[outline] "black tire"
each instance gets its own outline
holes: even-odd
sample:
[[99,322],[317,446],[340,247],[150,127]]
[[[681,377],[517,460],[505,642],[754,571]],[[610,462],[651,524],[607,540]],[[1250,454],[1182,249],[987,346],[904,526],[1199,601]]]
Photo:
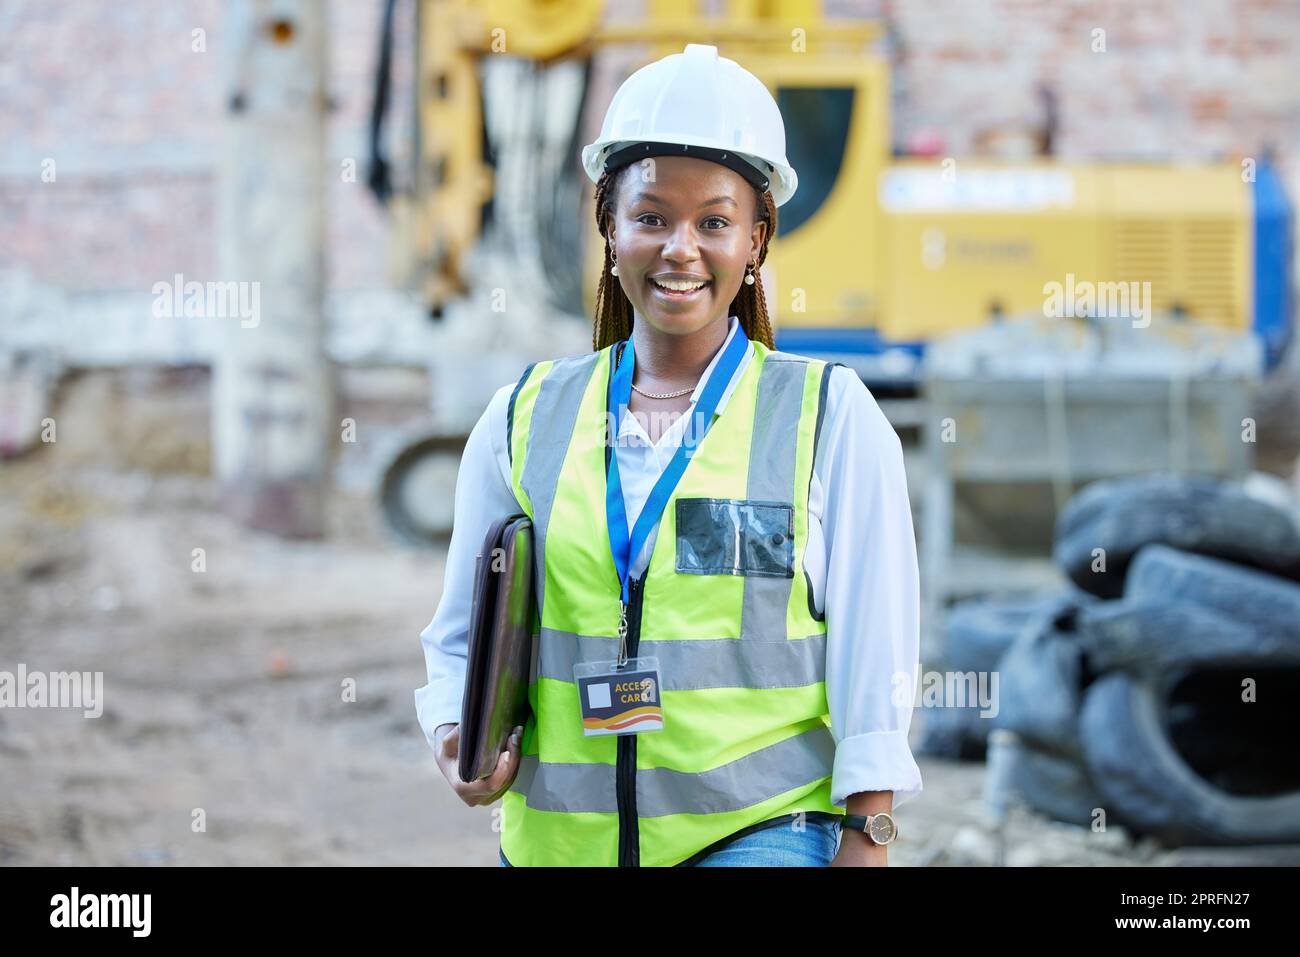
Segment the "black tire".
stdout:
[[988,769],[985,779],[983,799],[988,808],[1000,816],[1017,804],[1024,805],[1053,820],[1086,827],[1090,826],[1096,809],[1105,806],[1100,793],[1089,777],[1086,766],[1079,760],[1037,748],[1012,732],[999,730],[990,735],[988,747]]
[[1072,589],[1044,592],[1021,596],[973,599],[956,604],[947,612],[944,637],[945,641],[943,658],[945,667],[955,671],[993,671],[1017,637],[1027,629],[1036,630],[1046,621],[1058,621],[1066,628],[1080,605],[1092,602],[1092,596]]
[[[1097,481],[1080,490],[1064,508],[1056,524],[1053,553],[1055,561],[1079,587],[1101,597],[1114,598],[1123,593],[1125,575],[1135,554],[1147,545],[1160,544],[1252,566],[1286,577],[1300,580],[1300,519],[1295,509],[1286,509],[1247,492],[1240,484],[1203,477],[1157,473],[1137,477]],[[1093,549],[1105,549],[1106,571],[1092,571]]]
[[[379,491],[381,510],[390,529],[401,539],[409,544],[427,548],[444,546],[451,536],[454,499],[455,478],[467,439],[460,435],[432,435],[416,440],[402,449],[384,473]],[[413,501],[419,501],[423,490],[412,487],[421,485],[420,474],[432,463],[441,463],[440,468],[450,479],[450,488],[434,490],[433,494],[446,495],[441,512],[414,508]]]
[[1002,658],[998,668],[998,711],[992,722],[993,727],[1014,732],[1033,746],[1081,761],[1082,751],[1079,738],[1078,717],[1086,677],[1082,647],[1073,633],[1058,630],[1049,622],[1039,629],[1025,631]]
[[[1017,637],[1027,630],[1033,632],[1052,624],[1064,630],[1071,630],[1079,605],[1094,602],[1093,597],[1072,588],[1049,592],[967,600],[956,605],[947,613],[943,666],[950,671],[979,675],[997,672],[1000,661]],[[996,723],[990,717],[982,716],[980,707],[926,708],[919,750],[922,754],[954,760],[985,760],[987,738]]]
[[1300,636],[1290,642],[1275,635],[1261,634],[1244,621],[1190,602],[1136,597],[1107,602],[1097,602],[1081,610],[1079,618],[1079,637],[1089,670],[1100,673],[1121,669],[1137,675],[1154,678],[1167,675],[1173,671],[1243,660],[1267,660],[1300,665]]
[[1103,795],[1104,805],[1118,821],[1139,834],[1149,834],[1168,845],[1250,845],[1300,842],[1300,789],[1266,797],[1238,796],[1214,786],[1198,775],[1175,749],[1165,730],[1162,685],[1141,680],[1118,670],[1097,680],[1086,694],[1080,719],[1088,774]]
[[980,718],[978,708],[927,708],[923,710],[921,736],[916,752],[921,755],[957,761],[981,761],[985,760],[986,740],[991,724],[989,720]]
[[1125,591],[1125,598],[1147,602],[1186,602],[1216,611],[1252,629],[1261,639],[1293,644],[1300,642],[1300,584],[1278,576],[1229,562],[1181,551],[1161,545],[1148,545],[1141,550],[1132,563]]

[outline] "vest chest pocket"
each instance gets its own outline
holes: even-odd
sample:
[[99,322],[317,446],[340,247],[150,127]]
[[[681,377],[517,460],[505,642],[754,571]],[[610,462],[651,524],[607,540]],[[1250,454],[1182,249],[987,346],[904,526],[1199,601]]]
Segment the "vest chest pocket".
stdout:
[[790,503],[733,499],[699,498],[678,498],[676,502],[676,569],[677,573],[706,575],[719,574],[792,578],[794,574],[793,507]]

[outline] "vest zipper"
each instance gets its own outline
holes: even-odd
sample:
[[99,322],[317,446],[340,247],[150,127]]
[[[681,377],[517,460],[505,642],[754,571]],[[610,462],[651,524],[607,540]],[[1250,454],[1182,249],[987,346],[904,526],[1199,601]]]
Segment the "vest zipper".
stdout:
[[[637,733],[617,735],[616,794],[619,823],[618,867],[639,867],[639,832],[636,796]],[[627,653],[629,658],[635,657],[639,646],[645,572],[640,577],[629,582]]]

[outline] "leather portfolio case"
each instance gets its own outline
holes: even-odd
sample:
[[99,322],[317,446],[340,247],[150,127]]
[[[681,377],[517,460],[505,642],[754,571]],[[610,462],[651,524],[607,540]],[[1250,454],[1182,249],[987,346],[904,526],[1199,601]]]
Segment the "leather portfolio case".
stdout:
[[530,519],[522,514],[498,520],[490,527],[477,558],[468,640],[466,677],[462,705],[458,759],[460,780],[474,781],[492,773],[514,727],[523,725],[531,709],[527,698],[533,649],[534,586],[533,569],[533,531]]

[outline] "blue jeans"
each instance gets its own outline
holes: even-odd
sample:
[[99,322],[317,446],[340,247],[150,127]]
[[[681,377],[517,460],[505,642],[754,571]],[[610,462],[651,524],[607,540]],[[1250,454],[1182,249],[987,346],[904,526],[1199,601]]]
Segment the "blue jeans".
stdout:
[[[764,828],[740,837],[696,862],[695,866],[723,867],[728,866],[795,867],[828,867],[839,848],[841,823],[808,818],[802,831],[796,831],[789,823]],[[512,866],[501,851],[500,866]]]

